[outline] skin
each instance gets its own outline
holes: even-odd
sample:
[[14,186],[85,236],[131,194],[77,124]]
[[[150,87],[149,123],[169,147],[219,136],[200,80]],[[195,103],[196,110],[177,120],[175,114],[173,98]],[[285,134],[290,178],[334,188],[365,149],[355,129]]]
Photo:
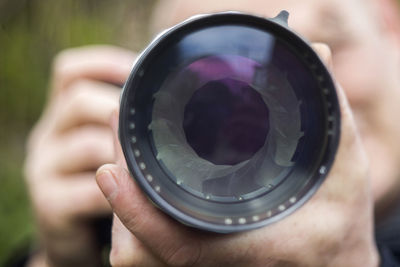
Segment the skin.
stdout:
[[[341,143],[334,166],[325,183],[309,202],[292,215],[277,223],[255,231],[225,236],[201,233],[181,225],[152,206],[129,177],[117,141],[113,153],[112,134],[107,125],[111,113],[118,105],[118,92],[112,84],[121,84],[129,73],[134,56],[131,52],[109,47],[75,49],[64,52],[55,60],[51,93],[43,116],[31,134],[26,165],[26,175],[44,249],[32,262],[32,266],[72,266],[94,266],[98,265],[98,254],[88,220],[109,214],[111,209],[94,185],[94,170],[103,163],[117,161],[116,165],[105,165],[97,173],[97,182],[116,214],[113,222],[111,261],[114,266],[218,266],[226,264],[242,266],[377,266],[378,260],[373,239],[373,200],[379,207],[387,207],[397,192],[400,149],[397,139],[400,134],[400,126],[392,122],[393,115],[399,109],[400,31],[395,25],[399,25],[391,0],[379,0],[379,6],[376,2],[333,0],[277,1],[214,1],[204,0],[200,2],[170,0],[161,2],[155,12],[153,28],[160,29],[178,22],[191,14],[228,9],[236,9],[271,17],[286,8],[290,13],[289,26],[313,41],[324,41],[333,48],[333,68],[328,48],[322,44],[314,47],[330,67],[333,75],[343,86],[343,92],[338,85],[343,119]],[[117,114],[113,114],[111,122],[115,136]]]
[[43,251],[31,260],[31,266],[44,266],[48,264],[54,266],[100,266],[100,252],[92,227],[94,221],[99,218],[111,217],[111,209],[95,183],[95,171],[100,165],[114,160],[112,136],[108,123],[112,110],[118,107],[119,87],[110,84],[122,84],[129,73],[134,56],[131,52],[113,47],[100,46],[67,50],[58,55],[54,62],[51,87],[48,103],[39,121],[29,137],[27,150],[28,152],[25,164],[25,174],[39,230]]

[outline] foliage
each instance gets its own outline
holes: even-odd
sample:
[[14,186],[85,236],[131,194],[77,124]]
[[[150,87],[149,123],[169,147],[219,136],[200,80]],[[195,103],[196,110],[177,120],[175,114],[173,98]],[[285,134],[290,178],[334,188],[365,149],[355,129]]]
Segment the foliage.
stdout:
[[23,165],[25,141],[31,127],[39,117],[46,100],[48,79],[51,68],[51,62],[56,53],[66,48],[92,44],[113,44],[136,50],[141,50],[147,40],[147,29],[146,24],[153,1],[145,0],[130,1],[126,0],[111,1],[101,0],[69,0],[63,1],[41,0],[0,0],[0,184],[0,265],[19,246],[32,240],[34,235],[33,216],[31,211],[23,178]]

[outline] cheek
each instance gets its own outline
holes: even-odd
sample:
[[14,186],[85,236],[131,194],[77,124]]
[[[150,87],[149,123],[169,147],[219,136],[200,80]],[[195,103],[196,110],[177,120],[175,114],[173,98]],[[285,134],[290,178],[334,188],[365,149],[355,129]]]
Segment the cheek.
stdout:
[[377,52],[371,47],[359,47],[355,48],[347,48],[333,54],[334,74],[343,87],[350,102],[353,106],[364,105],[374,101],[376,95],[379,91],[382,81],[384,78],[382,65],[383,63],[381,58]]

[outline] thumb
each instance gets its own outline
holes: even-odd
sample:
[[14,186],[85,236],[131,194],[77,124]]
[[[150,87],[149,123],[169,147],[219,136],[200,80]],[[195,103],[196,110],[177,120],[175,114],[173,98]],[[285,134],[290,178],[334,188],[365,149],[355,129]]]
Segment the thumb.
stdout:
[[200,242],[188,228],[170,218],[151,204],[132,179],[126,169],[116,165],[109,164],[101,167],[96,174],[97,183],[109,202],[113,210],[120,220],[131,233],[142,242],[158,257],[168,265],[191,266],[198,260],[200,253]]
[[114,112],[111,119],[111,126],[113,130],[116,158],[117,164],[107,164],[99,168],[96,175],[96,180],[100,188],[110,204],[114,212],[125,226],[137,239],[145,244],[151,251],[156,256],[169,265],[190,266],[198,260],[200,253],[200,242],[193,232],[183,225],[172,219],[157,208],[149,201],[132,178],[124,166],[126,165],[118,139],[117,122],[118,113]]

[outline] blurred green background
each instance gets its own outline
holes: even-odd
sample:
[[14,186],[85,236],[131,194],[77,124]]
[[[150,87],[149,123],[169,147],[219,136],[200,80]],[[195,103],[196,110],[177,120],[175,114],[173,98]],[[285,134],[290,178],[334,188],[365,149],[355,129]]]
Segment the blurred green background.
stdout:
[[48,80],[52,59],[57,52],[66,48],[91,44],[114,44],[137,51],[143,48],[149,38],[147,31],[147,23],[154,0],[116,0],[112,1],[100,0],[65,0],[61,1],[47,0],[0,0],[0,266],[3,266],[6,259],[24,244],[29,244],[34,238],[33,216],[31,212],[23,178],[23,164],[25,153],[25,141],[30,129],[39,117],[44,104],[46,100]]

